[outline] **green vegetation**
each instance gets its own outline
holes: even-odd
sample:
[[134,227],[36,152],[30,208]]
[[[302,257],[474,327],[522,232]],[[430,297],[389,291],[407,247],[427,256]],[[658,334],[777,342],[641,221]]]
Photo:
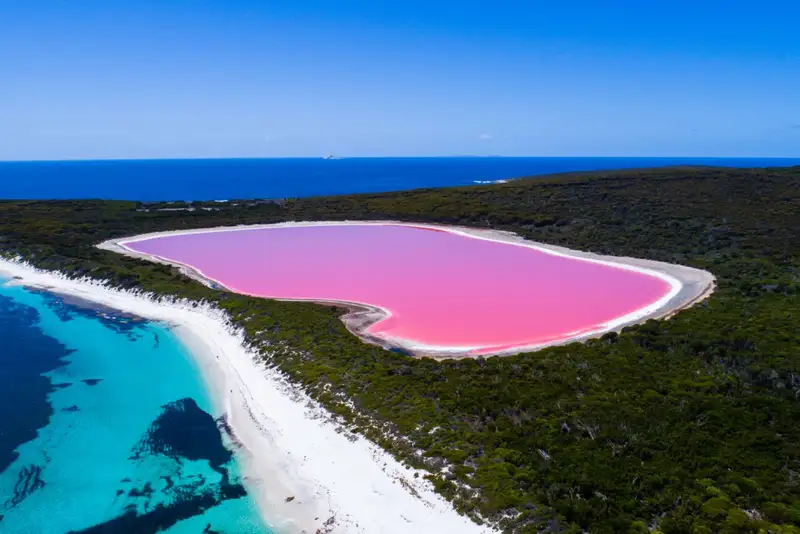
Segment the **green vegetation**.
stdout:
[[[462,511],[501,523],[508,533],[549,532],[800,533],[800,168],[747,170],[704,168],[674,168],[554,177],[489,186],[269,202],[159,204],[89,201],[0,203],[0,248],[6,256],[20,254],[38,266],[113,280],[116,284],[218,302],[246,329],[253,344],[314,397],[349,421],[351,431],[364,433],[412,465],[426,466],[436,487]],[[267,301],[213,291],[160,266],[123,257],[92,247],[103,239],[158,230],[289,220],[349,218],[443,222],[511,230],[527,238],[594,252],[677,262],[709,270],[718,277],[719,289],[711,299],[664,322],[651,321],[599,339],[512,357],[442,362],[407,357],[367,345],[348,333],[338,318],[342,310],[310,304]],[[191,206],[195,211],[158,211]]]

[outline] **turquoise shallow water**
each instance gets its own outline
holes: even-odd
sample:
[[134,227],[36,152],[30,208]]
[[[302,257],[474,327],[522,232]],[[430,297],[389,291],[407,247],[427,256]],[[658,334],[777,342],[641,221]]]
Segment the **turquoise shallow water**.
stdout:
[[129,533],[167,532],[171,534],[228,533],[268,533],[242,483],[235,462],[235,445],[225,433],[223,422],[215,412],[190,354],[166,326],[91,308],[53,295],[0,286],[0,391],[4,391],[0,436],[0,532],[7,534],[90,532]]

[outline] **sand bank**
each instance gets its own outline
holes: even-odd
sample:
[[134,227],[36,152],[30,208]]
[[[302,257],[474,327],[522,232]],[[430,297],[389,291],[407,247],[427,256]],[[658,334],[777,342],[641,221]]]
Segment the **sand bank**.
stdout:
[[224,313],[210,306],[184,301],[169,301],[145,294],[115,290],[95,281],[69,279],[57,273],[41,271],[24,264],[0,259],[0,273],[12,279],[10,283],[49,290],[171,325],[194,356],[209,387],[217,410],[224,414],[241,449],[239,456],[246,482],[269,525],[278,533],[442,533],[446,532],[471,533],[493,532],[457,514],[448,502],[434,492],[431,485],[422,479],[425,473],[405,468],[390,455],[364,439],[343,431],[323,408],[287,382],[277,370],[268,367],[246,349],[241,332],[231,326]]
[[367,329],[376,322],[391,316],[391,311],[366,302],[307,300],[347,306],[351,311],[342,318],[349,330],[367,342],[390,348],[400,348],[413,354],[444,358],[473,357],[477,355],[508,355],[535,350],[549,346],[585,340],[650,319],[667,317],[698,302],[709,295],[715,287],[715,278],[709,272],[689,267],[641,259],[603,256],[525,240],[510,232],[418,223],[401,223],[393,221],[341,221],[337,222],[291,222],[268,225],[226,227],[148,234],[107,241],[98,246],[104,249],[151,261],[173,265],[189,276],[213,287],[226,288],[223,283],[208,276],[189,265],[178,263],[165,258],[135,251],[130,245],[139,241],[171,235],[200,234],[243,230],[334,225],[397,225],[445,231],[465,237],[534,249],[547,254],[591,263],[600,264],[657,278],[669,285],[669,291],[655,302],[632,312],[596,326],[589,330],[583,330],[546,342],[530,345],[522,345],[486,351],[480,347],[431,345],[411,340],[371,334]]

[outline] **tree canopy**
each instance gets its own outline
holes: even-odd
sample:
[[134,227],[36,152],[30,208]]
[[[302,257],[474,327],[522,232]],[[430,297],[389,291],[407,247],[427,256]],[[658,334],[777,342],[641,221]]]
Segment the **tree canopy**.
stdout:
[[[549,532],[800,533],[800,169],[673,168],[585,173],[514,181],[498,185],[335,197],[216,203],[145,203],[110,201],[0,201],[0,251],[7,256],[21,255],[38,266],[112,281],[119,286],[216,302],[246,330],[249,342],[300,386],[347,422],[349,431],[364,434],[409,464],[427,469],[436,488],[461,511],[498,524],[509,533]],[[101,240],[153,231],[294,220],[335,220],[386,219],[457,224],[514,231],[529,239],[594,252],[680,263],[709,270],[718,278],[719,288],[709,300],[668,320],[649,322],[592,340],[515,356],[439,362],[383,350],[352,337],[339,319],[344,310],[308,303],[271,301],[216,291],[186,278],[168,267],[125,257],[95,248]]]

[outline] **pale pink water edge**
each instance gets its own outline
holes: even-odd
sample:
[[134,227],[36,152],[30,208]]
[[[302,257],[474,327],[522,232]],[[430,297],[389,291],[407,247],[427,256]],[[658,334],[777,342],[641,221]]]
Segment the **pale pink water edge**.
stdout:
[[187,265],[234,291],[257,296],[292,299],[331,300],[368,304],[388,310],[392,316],[372,325],[367,332],[384,339],[445,348],[469,348],[482,353],[553,342],[596,330],[599,326],[652,304],[670,292],[670,285],[658,277],[605,265],[550,254],[530,248],[472,238],[450,232],[403,225],[341,225],[329,225],[265,228],[155,237],[125,244],[130,249]]

